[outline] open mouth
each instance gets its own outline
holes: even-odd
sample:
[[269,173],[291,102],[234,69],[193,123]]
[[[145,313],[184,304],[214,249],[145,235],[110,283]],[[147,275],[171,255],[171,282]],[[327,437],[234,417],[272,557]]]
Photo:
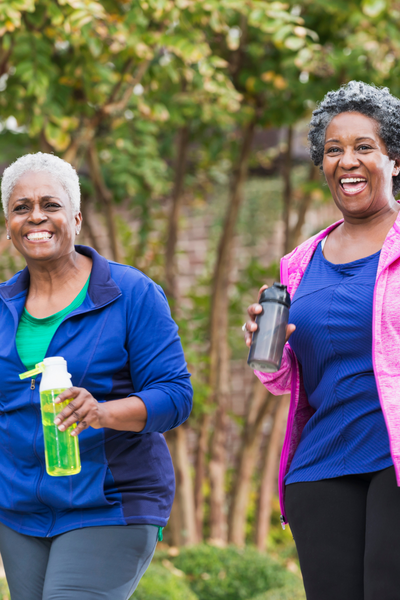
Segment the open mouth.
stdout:
[[41,242],[50,240],[53,236],[53,233],[45,231],[40,231],[42,232],[32,232],[25,235],[25,237],[28,241],[33,242]]
[[344,178],[340,179],[340,185],[344,192],[348,195],[353,195],[357,194],[361,192],[366,188],[367,184],[367,180],[365,178],[355,177],[353,178]]

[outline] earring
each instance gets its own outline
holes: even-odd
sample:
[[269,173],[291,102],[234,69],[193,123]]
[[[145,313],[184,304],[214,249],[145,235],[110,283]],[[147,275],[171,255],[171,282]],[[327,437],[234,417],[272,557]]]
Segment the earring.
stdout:
[[80,230],[77,229],[75,233],[77,234],[75,235],[79,235],[80,231]]
[[11,240],[11,236],[7,233],[7,239],[10,240]]

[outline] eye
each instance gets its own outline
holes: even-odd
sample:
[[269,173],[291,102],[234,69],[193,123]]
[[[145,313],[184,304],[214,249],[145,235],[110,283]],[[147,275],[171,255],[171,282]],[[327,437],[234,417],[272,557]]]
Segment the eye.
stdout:
[[328,148],[326,152],[327,154],[330,153],[338,153],[340,150],[340,148],[336,147],[331,147],[329,148]]
[[371,146],[364,144],[361,145],[356,149],[361,150],[367,150],[371,149]]
[[25,205],[22,204],[15,207],[12,212],[22,212],[26,210],[29,210],[29,207],[26,205]]
[[46,209],[56,209],[60,208],[60,205],[58,203],[54,202],[48,202],[50,203],[46,203],[44,207]]

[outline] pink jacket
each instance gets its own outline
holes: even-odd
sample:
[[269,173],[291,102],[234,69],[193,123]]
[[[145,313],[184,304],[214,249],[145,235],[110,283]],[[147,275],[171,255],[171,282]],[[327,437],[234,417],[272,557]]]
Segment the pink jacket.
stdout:
[[[398,485],[400,485],[400,212],[385,240],[381,252],[374,291],[373,308],[372,359],[379,397],[388,432],[392,457],[396,473]],[[291,392],[291,398],[286,431],[279,469],[279,490],[282,527],[286,522],[284,500],[285,491],[284,478],[288,471],[305,425],[315,411],[309,404],[303,384],[301,368],[289,343],[285,345],[280,371],[270,374],[255,372],[263,384],[276,396]],[[333,229],[342,222],[342,219],[304,242],[281,260],[281,282],[288,286],[288,290],[292,299],[319,242]]]

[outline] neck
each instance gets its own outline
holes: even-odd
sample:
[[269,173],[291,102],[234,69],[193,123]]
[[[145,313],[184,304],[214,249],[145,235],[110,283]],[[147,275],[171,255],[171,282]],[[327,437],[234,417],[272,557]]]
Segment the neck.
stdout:
[[91,260],[87,257],[78,253],[73,249],[68,253],[56,259],[45,261],[40,261],[29,259],[26,260],[30,275],[29,297],[48,297],[52,296],[55,290],[66,289],[75,287],[76,283],[84,277],[88,278],[91,267]]
[[388,232],[393,225],[398,215],[400,209],[400,205],[393,199],[393,202],[384,206],[381,210],[376,212],[372,215],[366,217],[360,218],[344,215],[344,221],[341,228],[341,232],[343,236],[356,240],[360,238],[365,239],[365,236],[371,236],[371,238],[385,238]]

